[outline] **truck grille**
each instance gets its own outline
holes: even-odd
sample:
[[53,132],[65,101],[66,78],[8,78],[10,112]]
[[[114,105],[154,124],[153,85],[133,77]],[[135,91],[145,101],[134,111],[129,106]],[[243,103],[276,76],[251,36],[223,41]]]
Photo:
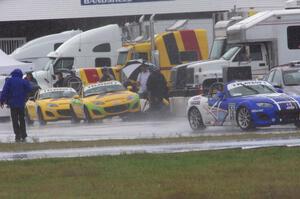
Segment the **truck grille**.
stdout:
[[192,84],[193,86],[194,82],[194,68],[187,68],[186,71],[186,84],[190,84],[191,85]]
[[117,113],[122,112],[128,110],[128,105],[126,104],[122,104],[124,105],[120,105],[109,107],[105,107],[104,110],[108,113]]

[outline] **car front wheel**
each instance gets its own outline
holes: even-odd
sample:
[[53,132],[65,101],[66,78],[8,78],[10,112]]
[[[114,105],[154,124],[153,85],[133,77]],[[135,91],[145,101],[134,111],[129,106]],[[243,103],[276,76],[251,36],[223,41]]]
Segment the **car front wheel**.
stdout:
[[33,125],[34,121],[30,119],[30,116],[27,107],[25,110],[25,120],[28,126],[29,125]]
[[195,131],[205,129],[206,126],[203,123],[202,117],[200,112],[197,108],[193,107],[192,110],[191,108],[188,114],[188,118],[191,128]]
[[93,122],[93,119],[91,117],[87,107],[84,107],[84,111],[85,119],[86,122],[91,123]]
[[75,112],[72,106],[70,106],[71,120],[72,123],[79,123],[80,121],[81,120],[77,118],[79,117],[77,117]]
[[243,130],[249,130],[254,128],[251,116],[251,114],[248,108],[244,107],[240,107],[242,108],[238,109],[237,114],[237,122],[239,127]]
[[300,129],[300,121],[298,121],[294,123],[297,129]]

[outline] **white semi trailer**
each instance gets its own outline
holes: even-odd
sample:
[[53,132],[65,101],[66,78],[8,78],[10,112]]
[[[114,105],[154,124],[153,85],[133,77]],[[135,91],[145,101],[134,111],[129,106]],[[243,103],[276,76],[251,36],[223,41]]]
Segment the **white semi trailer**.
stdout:
[[35,70],[42,70],[46,65],[49,60],[47,56],[49,52],[54,51],[62,44],[69,39],[76,35],[81,33],[83,31],[79,30],[68,30],[70,31],[65,31],[60,33],[43,36],[30,41],[18,48],[13,52],[9,55],[11,56],[15,59],[22,62],[29,62],[34,64],[35,66]]
[[49,53],[48,56],[49,60],[46,66],[43,70],[34,72],[33,74],[42,88],[47,88],[52,86],[56,80],[54,75],[59,71],[68,71],[75,70],[80,68],[89,67],[95,67],[112,66],[116,65],[117,57],[118,56],[117,51],[122,45],[121,28],[116,24],[109,25],[93,29],[83,32],[73,37],[64,43],[58,48],[54,51]]

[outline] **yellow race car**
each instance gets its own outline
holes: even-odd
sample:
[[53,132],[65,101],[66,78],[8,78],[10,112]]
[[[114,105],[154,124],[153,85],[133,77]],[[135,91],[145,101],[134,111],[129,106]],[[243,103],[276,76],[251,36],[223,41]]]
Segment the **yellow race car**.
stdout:
[[49,121],[54,121],[67,119],[71,119],[70,108],[70,103],[73,98],[77,93],[73,88],[61,87],[59,88],[55,88],[43,89],[37,92],[34,98],[27,101],[25,109],[25,113],[27,124],[31,124],[35,121],[39,121],[40,125],[45,125]]
[[88,122],[95,120],[100,120],[106,117],[119,116],[124,119],[130,118],[133,113],[139,113],[141,109],[139,95],[130,91],[126,90],[124,86],[120,82],[116,81],[109,81],[88,85],[82,89],[81,96],[77,96],[72,100],[71,105],[71,113],[73,122],[78,122],[81,120],[85,120]]

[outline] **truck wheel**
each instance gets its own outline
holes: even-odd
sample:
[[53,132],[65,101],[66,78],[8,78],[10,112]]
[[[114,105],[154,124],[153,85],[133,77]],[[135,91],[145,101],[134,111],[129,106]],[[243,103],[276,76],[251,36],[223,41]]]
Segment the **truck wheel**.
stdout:
[[188,117],[189,123],[191,127],[194,131],[205,129],[206,127],[203,123],[202,117],[200,111],[196,108],[194,107],[190,109],[188,113]]
[[40,107],[39,107],[37,112],[39,124],[42,125],[46,125],[47,122],[45,121]]
[[252,121],[251,115],[249,109],[245,107],[240,107],[242,108],[238,109],[237,114],[237,123],[239,127],[243,130],[250,130],[255,128]]
[[75,112],[72,106],[70,106],[71,120],[72,123],[79,123],[80,121],[81,120],[77,117]]
[[25,112],[25,120],[27,125],[33,125],[34,121],[30,119],[29,112],[28,114],[28,110],[26,107]]
[[84,108],[85,121],[89,123],[92,123],[93,121],[93,119],[92,119],[86,106]]

